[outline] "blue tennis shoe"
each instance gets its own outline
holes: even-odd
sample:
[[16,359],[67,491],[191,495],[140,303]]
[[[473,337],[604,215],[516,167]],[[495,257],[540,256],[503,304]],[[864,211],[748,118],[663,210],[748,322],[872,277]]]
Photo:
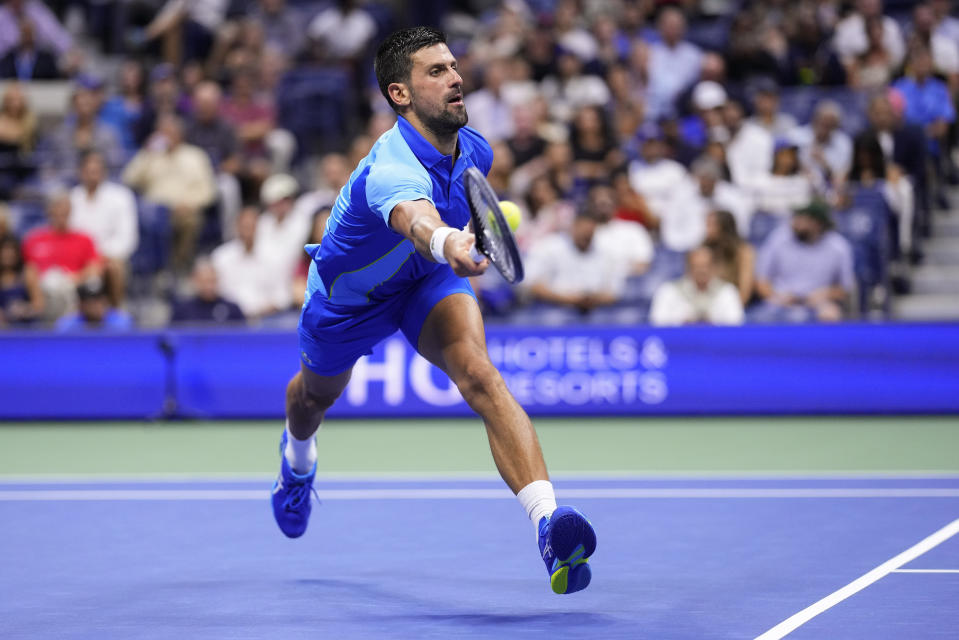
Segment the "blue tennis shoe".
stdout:
[[311,502],[311,497],[316,469],[316,462],[308,474],[301,475],[296,473],[290,466],[284,454],[287,441],[287,435],[285,429],[280,442],[281,470],[272,488],[272,503],[274,515],[279,528],[287,537],[294,538],[300,537],[306,530],[312,507]]
[[538,542],[541,555],[550,576],[551,589],[558,594],[574,593],[586,588],[591,581],[591,570],[587,559],[594,553],[596,545],[596,536],[590,521],[580,512],[571,506],[560,506],[550,516],[541,518],[538,527]]

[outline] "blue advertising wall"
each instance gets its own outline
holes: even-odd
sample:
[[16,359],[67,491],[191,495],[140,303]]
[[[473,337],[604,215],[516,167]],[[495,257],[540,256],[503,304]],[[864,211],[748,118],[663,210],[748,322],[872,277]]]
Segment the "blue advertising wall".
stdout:
[[[886,325],[826,326],[656,329],[648,327],[488,327],[489,354],[520,403],[533,415],[622,415],[851,413],[959,413],[959,325]],[[201,417],[206,418],[282,417],[285,384],[298,367],[296,334],[248,330],[214,331],[171,331],[115,335],[53,335],[21,333],[0,334],[0,419]],[[470,415],[469,409],[447,378],[415,353],[398,333],[357,364],[350,384],[329,415],[367,417]]]

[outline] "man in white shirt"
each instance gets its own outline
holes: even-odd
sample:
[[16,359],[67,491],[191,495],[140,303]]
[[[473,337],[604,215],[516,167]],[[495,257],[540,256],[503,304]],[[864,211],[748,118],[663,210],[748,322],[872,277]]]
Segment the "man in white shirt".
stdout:
[[641,133],[645,138],[641,148],[642,160],[631,163],[629,170],[629,181],[634,190],[644,198],[651,214],[655,216],[663,246],[674,251],[685,251],[701,243],[705,233],[705,213],[697,212],[688,206],[695,195],[695,186],[686,169],[679,163],[666,157],[666,146],[658,127],[646,125]]
[[559,307],[578,311],[584,314],[597,307],[613,304],[621,298],[627,271],[626,266],[612,255],[600,250],[593,239],[599,222],[593,214],[587,210],[577,216],[569,232],[558,232],[548,236],[533,246],[526,260],[526,284],[533,299]]
[[647,271],[654,257],[654,246],[650,235],[642,225],[634,221],[615,218],[617,201],[614,189],[607,184],[598,184],[589,189],[587,205],[598,223],[594,235],[593,242],[599,252],[609,255],[615,262],[624,266],[628,276],[641,275]]
[[835,29],[832,46],[842,62],[856,58],[867,51],[869,45],[865,25],[867,18],[882,17],[883,34],[882,43],[885,50],[889,53],[891,61],[893,67],[898,67],[902,62],[905,56],[905,42],[900,27],[894,19],[888,16],[883,16],[882,0],[856,0],[856,10],[838,23]]
[[801,166],[805,169],[818,174],[829,185],[847,174],[851,168],[853,146],[851,138],[839,128],[842,117],[841,107],[833,100],[823,100],[817,103],[810,124],[799,127],[789,134],[788,138],[798,146]]
[[275,174],[267,179],[261,187],[260,198],[264,209],[257,224],[256,233],[256,246],[276,287],[287,295],[283,296],[278,290],[275,300],[278,310],[285,310],[292,302],[292,285],[297,267],[304,254],[304,246],[307,241],[314,211],[307,200],[299,203],[296,199],[299,189],[297,181],[289,174]]
[[105,280],[111,304],[118,308],[124,301],[128,260],[137,247],[139,240],[137,206],[134,194],[128,187],[106,180],[106,161],[99,152],[89,151],[81,157],[79,177],[81,182],[70,191],[71,209],[70,226],[89,235],[93,240],[98,254],[105,259]]
[[744,311],[738,292],[732,284],[718,278],[713,252],[708,247],[699,247],[687,253],[687,274],[679,280],[665,283],[658,288],[653,296],[650,314],[650,323],[655,326],[677,326],[690,324],[739,325],[743,323]]
[[216,248],[210,256],[219,282],[219,292],[222,297],[236,303],[247,318],[259,318],[283,309],[288,303],[290,295],[290,285],[278,286],[273,277],[273,273],[256,244],[256,235],[258,212],[253,206],[242,209],[237,218],[236,238]]
[[730,136],[726,149],[726,158],[733,183],[747,190],[752,181],[771,172],[775,139],[769,132],[754,123],[744,120],[744,113],[742,105],[733,99],[724,104],[724,120]]

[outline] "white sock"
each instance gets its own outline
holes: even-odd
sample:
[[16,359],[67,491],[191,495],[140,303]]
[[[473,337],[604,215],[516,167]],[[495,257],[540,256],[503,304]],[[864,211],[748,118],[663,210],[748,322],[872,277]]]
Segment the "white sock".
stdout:
[[300,440],[294,437],[290,431],[288,421],[286,430],[287,434],[287,443],[284,451],[284,455],[291,468],[298,474],[305,474],[310,472],[317,459],[317,453],[315,435],[305,440]]
[[537,480],[527,485],[517,493],[517,497],[537,531],[540,519],[551,515],[557,507],[553,486],[548,480]]

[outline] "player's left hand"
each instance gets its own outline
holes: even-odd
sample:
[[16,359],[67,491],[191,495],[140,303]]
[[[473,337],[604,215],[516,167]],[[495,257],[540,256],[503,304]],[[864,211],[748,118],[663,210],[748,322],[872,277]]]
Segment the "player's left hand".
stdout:
[[471,233],[463,231],[458,231],[451,234],[446,241],[444,248],[444,254],[450,266],[457,275],[462,277],[477,276],[483,274],[489,266],[489,261],[486,257],[480,262],[475,262],[469,253],[475,242],[475,236]]

